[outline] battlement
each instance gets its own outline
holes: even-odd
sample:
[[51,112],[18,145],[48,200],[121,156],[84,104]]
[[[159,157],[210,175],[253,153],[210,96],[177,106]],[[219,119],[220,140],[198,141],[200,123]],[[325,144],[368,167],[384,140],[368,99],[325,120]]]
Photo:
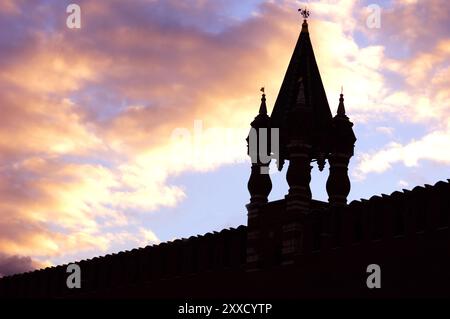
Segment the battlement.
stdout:
[[[319,268],[324,266],[330,253],[336,256],[346,256],[353,251],[365,251],[370,253],[373,247],[381,247],[385,255],[412,255],[422,253],[418,248],[423,241],[435,238],[444,238],[444,246],[450,244],[448,239],[450,214],[450,183],[440,181],[433,186],[427,185],[410,190],[396,191],[389,195],[373,196],[368,200],[353,201],[348,206],[334,206],[318,201],[312,201],[310,212],[302,220],[302,229],[301,252],[296,260],[297,264],[312,263]],[[109,291],[142,287],[149,283],[188,278],[192,276],[210,276],[219,277],[224,273],[233,274],[242,277],[246,270],[247,226],[240,226],[235,229],[229,229],[174,241],[104,256],[78,262],[82,272],[82,288],[70,290],[65,286],[67,264],[12,276],[0,279],[0,297],[16,296],[33,297],[69,297],[73,295],[104,294]],[[262,259],[261,270],[274,270],[282,272],[281,255],[281,220],[286,207],[285,199],[267,203],[261,210],[261,228],[258,240],[264,249]],[[408,251],[399,248],[398,243],[408,243]],[[449,251],[441,251],[448,259]]]
[[0,297],[14,296],[37,297],[60,297],[69,296],[74,293],[92,293],[152,282],[152,281],[190,275],[200,272],[240,269],[245,263],[246,231],[246,226],[240,226],[235,229],[225,229],[219,232],[208,233],[201,236],[194,236],[160,244],[104,256],[78,262],[82,273],[82,287],[79,291],[67,289],[66,284],[67,272],[66,274],[67,265],[62,265],[11,276],[0,279]]
[[[302,221],[300,257],[309,254],[315,254],[333,249],[346,249],[371,243],[382,241],[386,243],[396,239],[407,239],[424,236],[430,233],[442,231],[448,231],[450,210],[450,183],[440,181],[433,186],[427,185],[423,187],[418,186],[411,190],[396,191],[389,195],[373,196],[368,200],[362,199],[345,206],[333,206],[323,202],[313,201],[309,211],[301,216]],[[257,230],[251,239],[257,241],[261,256],[260,267],[266,267],[280,264],[282,260],[282,237],[283,217],[286,210],[286,200],[282,200],[264,204],[259,211],[257,224],[253,228]]]

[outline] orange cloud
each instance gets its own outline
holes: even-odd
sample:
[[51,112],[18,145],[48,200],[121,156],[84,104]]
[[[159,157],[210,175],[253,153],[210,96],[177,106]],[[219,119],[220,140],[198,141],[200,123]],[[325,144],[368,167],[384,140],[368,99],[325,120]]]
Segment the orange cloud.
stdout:
[[[441,25],[433,25],[443,17],[444,6],[441,1],[433,1],[427,2],[424,8],[424,2],[414,1],[401,4],[401,11],[409,18],[395,20],[395,24],[402,33],[401,25],[408,23],[408,33],[413,35],[410,38],[406,37],[413,48],[416,35],[420,35],[426,32],[437,36],[432,37],[433,42],[420,40],[410,57],[403,59],[386,58],[383,67],[388,70],[395,73],[404,81],[405,85],[396,91],[388,93],[380,101],[381,110],[395,115],[402,121],[409,121],[426,124],[428,128],[428,132],[420,138],[412,140],[406,143],[392,142],[377,150],[362,154],[354,175],[357,179],[365,179],[366,175],[373,172],[380,173],[387,171],[396,163],[402,163],[406,166],[419,166],[421,160],[428,160],[445,166],[450,164],[450,155],[448,151],[450,147],[450,77],[448,60],[450,60],[450,33],[439,34]],[[424,21],[421,16],[433,13],[433,21]],[[424,25],[431,25],[429,29]],[[427,47],[423,46],[426,41]]]
[[[56,12],[50,7],[42,10],[55,25],[49,32],[43,24],[27,26],[25,39],[15,47],[6,47],[4,65],[0,72],[0,250],[10,255],[30,255],[44,261],[85,251],[104,252],[124,244],[140,245],[159,241],[156,230],[137,224],[136,215],[153,213],[163,207],[174,207],[187,197],[182,186],[169,182],[169,178],[189,171],[204,172],[226,165],[246,161],[245,139],[249,125],[259,106],[259,88],[265,85],[270,108],[274,101],[300,29],[300,21],[294,10],[296,3],[292,1],[267,2],[258,7],[258,13],[242,21],[223,18],[221,28],[217,31],[218,9],[227,2],[199,1],[187,7],[178,1],[136,1],[132,4],[119,1],[81,1],[84,28],[74,32],[65,28],[63,17],[51,18]],[[341,84],[346,92],[346,102],[351,118],[357,122],[389,110],[391,104],[400,104],[408,92],[392,93],[387,90],[383,70],[388,69],[402,74],[405,65],[393,59],[388,60],[382,44],[360,47],[352,34],[359,28],[358,13],[361,9],[357,1],[343,0],[310,4],[317,13],[310,23],[311,36],[331,107],[335,109]],[[365,174],[379,162],[379,157],[366,158],[359,170]],[[433,79],[435,86],[448,87],[445,70],[440,70]],[[177,128],[189,133],[186,138],[173,138]],[[447,100],[449,94],[442,90],[433,99]],[[202,123],[202,133],[198,136],[194,127],[197,119]],[[436,48],[443,54],[448,51],[444,42]],[[389,157],[398,149],[396,144],[388,147]],[[419,146],[411,146],[409,152],[414,152]],[[434,144],[442,139],[430,137]],[[15,23],[24,24],[22,16]],[[423,70],[418,66],[417,76]],[[430,52],[430,60],[436,52]]]

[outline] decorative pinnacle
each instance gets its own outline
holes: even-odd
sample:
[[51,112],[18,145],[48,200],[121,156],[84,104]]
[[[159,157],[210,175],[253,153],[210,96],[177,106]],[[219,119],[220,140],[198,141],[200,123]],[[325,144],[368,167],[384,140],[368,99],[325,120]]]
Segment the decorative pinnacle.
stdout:
[[346,113],[345,109],[344,102],[343,88],[341,88],[341,92],[340,96],[338,109],[337,111],[337,115],[341,117],[346,117]]
[[265,88],[263,87],[259,90],[264,94],[262,94],[260,110],[259,109],[259,114],[267,114],[267,110],[265,94]]

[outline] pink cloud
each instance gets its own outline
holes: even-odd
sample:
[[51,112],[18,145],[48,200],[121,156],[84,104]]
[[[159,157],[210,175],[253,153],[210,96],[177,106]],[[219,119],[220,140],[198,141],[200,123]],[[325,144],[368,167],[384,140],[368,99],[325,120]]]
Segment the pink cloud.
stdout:
[[[148,214],[164,207],[176,206],[187,197],[182,187],[168,182],[168,178],[187,171],[201,172],[246,160],[244,136],[235,136],[229,146],[217,145],[212,132],[206,133],[201,143],[205,154],[200,161],[191,156],[192,144],[174,141],[171,136],[175,128],[192,128],[195,119],[201,119],[206,127],[229,127],[246,130],[259,105],[259,87],[266,86],[270,106],[274,101],[300,28],[293,1],[275,3],[268,1],[258,8],[258,14],[242,21],[220,14],[230,1],[193,1],[189,7],[178,1],[136,1],[132,3],[120,1],[79,1],[83,14],[83,29],[75,31],[65,28],[64,6],[58,2],[41,2],[32,10],[21,3],[4,14],[12,34],[0,33],[0,47],[3,53],[0,72],[0,250],[9,255],[29,255],[42,261],[83,251],[91,251],[96,254],[111,250],[118,244],[140,245],[158,241],[157,231],[137,226],[136,212]],[[358,28],[357,1],[341,1],[334,3],[313,3],[318,16],[310,22],[311,35],[331,105],[343,83],[346,88],[349,113],[361,117],[372,115],[379,96],[385,94],[385,79],[381,71],[387,61],[383,45],[360,47],[351,34]],[[435,86],[448,87],[443,71],[435,76]],[[447,95],[440,93],[435,96],[444,99]],[[403,64],[395,71],[401,74]]]

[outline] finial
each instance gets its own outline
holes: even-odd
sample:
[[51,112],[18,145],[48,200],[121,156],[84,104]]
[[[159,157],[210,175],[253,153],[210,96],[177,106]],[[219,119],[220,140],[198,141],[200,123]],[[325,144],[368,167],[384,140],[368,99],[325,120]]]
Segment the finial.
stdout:
[[267,114],[266,100],[265,95],[265,87],[263,87],[259,90],[264,94],[262,94],[260,110],[259,109],[259,114]]
[[343,95],[343,84],[341,87],[341,95]]
[[303,9],[298,9],[298,10],[303,17],[304,19],[302,26],[302,28],[301,32],[304,33],[309,33],[308,30],[307,18],[309,17],[310,13],[310,12],[306,7]]
[[305,7],[304,9],[299,8],[298,10],[303,17],[305,21],[310,15],[310,11]]

